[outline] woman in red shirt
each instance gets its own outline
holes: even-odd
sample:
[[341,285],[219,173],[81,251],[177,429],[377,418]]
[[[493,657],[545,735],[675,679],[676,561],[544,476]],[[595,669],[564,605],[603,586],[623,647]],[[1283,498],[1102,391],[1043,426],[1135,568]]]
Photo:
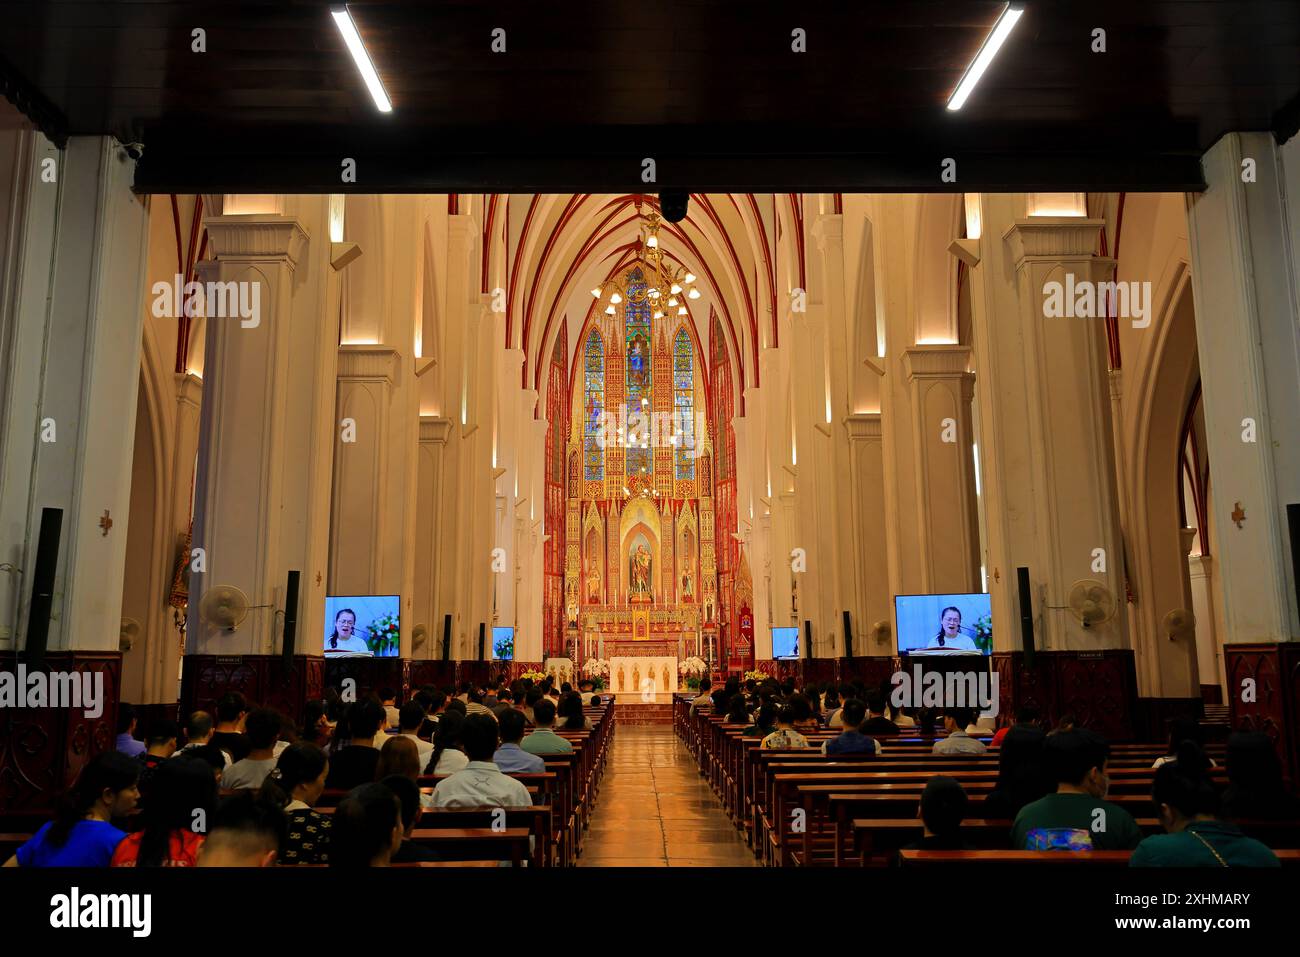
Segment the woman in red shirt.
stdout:
[[211,768],[205,761],[181,755],[164,761],[154,773],[149,794],[142,813],[144,828],[129,834],[118,846],[110,863],[114,867],[157,866],[194,866],[211,817],[216,809],[218,792]]

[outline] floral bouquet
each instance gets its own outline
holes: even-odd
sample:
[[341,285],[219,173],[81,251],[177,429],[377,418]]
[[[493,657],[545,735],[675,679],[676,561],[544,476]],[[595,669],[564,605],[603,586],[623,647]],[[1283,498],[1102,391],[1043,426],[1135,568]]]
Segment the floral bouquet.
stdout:
[[534,670],[529,670],[523,672],[519,675],[520,679],[527,679],[531,680],[535,683],[545,680],[548,676],[545,672]]
[[514,635],[512,631],[506,636],[499,639],[494,643],[494,653],[497,659],[505,661],[512,660],[514,651]]
[[708,667],[706,662],[695,656],[687,658],[679,663],[679,672],[681,676],[698,678],[706,672]]
[[987,655],[992,653],[992,647],[993,639],[992,632],[991,615],[985,615],[976,620],[974,628],[975,633],[974,643],[980,651]]
[[610,672],[610,668],[608,660],[599,658],[590,658],[583,664],[582,671],[583,675],[590,678],[598,678],[607,677]]
[[394,654],[400,643],[400,634],[398,616],[390,614],[375,620],[371,623],[366,640],[367,645],[375,656],[390,656]]
[[744,673],[743,678],[747,681],[752,679],[753,680],[760,683],[772,676],[761,670],[752,670]]

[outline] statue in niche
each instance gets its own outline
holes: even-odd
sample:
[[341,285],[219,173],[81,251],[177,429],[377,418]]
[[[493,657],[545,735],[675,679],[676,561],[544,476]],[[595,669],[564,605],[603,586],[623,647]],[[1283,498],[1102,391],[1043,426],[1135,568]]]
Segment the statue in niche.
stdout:
[[640,678],[639,665],[634,663],[632,674],[632,680],[634,689],[639,689],[640,685]]
[[693,597],[693,580],[689,566],[683,569],[682,578],[682,594],[683,600],[690,601]]
[[651,556],[649,551],[644,544],[638,544],[635,550],[630,557],[630,576],[632,593],[640,595],[648,594],[650,590]]
[[620,663],[618,670],[618,683],[617,690],[621,692],[625,690],[625,674],[623,665]]
[[647,682],[648,684],[648,690],[653,693],[656,690],[655,685],[655,675],[652,663],[648,670]]
[[592,603],[599,603],[600,599],[600,590],[601,582],[598,564],[595,558],[591,558],[589,565],[589,569],[587,577],[588,593],[588,600]]
[[668,670],[665,663],[662,668],[663,690],[666,692],[670,690]]

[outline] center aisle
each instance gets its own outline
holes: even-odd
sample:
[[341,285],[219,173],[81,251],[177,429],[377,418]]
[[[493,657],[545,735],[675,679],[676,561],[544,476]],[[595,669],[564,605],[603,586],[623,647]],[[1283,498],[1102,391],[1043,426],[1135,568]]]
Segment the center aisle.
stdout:
[[754,856],[728,818],[685,747],[669,725],[655,726],[619,726],[611,747],[609,762],[578,865],[587,867],[682,866],[756,866]]

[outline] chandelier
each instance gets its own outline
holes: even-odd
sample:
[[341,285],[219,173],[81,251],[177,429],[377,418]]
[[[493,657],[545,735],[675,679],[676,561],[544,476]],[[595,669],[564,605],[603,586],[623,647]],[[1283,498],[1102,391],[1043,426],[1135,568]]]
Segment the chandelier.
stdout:
[[[645,298],[651,305],[653,320],[662,320],[670,316],[684,317],[689,313],[684,300],[697,300],[702,296],[694,284],[697,277],[683,267],[675,266],[666,260],[659,237],[662,220],[656,212],[642,214],[640,242],[641,248],[640,259],[647,267]],[[628,297],[628,291],[620,277],[604,281],[590,291],[596,300],[608,299],[604,314],[613,317],[617,312],[617,306]],[[640,200],[636,205],[640,214]]]

